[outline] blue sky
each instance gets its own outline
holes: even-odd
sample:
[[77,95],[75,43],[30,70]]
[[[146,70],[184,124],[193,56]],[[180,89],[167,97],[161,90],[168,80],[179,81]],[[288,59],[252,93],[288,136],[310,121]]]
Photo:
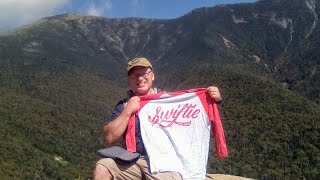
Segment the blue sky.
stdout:
[[92,15],[113,18],[137,17],[157,19],[170,19],[180,17],[196,8],[205,7],[211,7],[220,4],[248,3],[257,1],[255,0],[0,0],[0,31],[7,31],[23,25],[31,23],[43,17],[66,13],[80,13],[84,15]]

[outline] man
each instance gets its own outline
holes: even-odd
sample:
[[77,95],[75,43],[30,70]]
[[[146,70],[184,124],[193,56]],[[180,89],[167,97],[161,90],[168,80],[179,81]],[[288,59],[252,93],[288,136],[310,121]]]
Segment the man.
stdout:
[[[107,144],[112,144],[121,140],[124,136],[130,117],[140,108],[140,100],[139,96],[157,93],[157,89],[153,88],[153,84],[155,77],[151,63],[145,58],[135,58],[128,63],[127,72],[128,70],[128,79],[129,85],[133,93],[125,100],[120,101],[116,106],[112,115],[112,121],[103,127],[103,136]],[[135,127],[136,127],[135,133],[136,137],[136,151],[141,154],[141,156],[136,163],[128,165],[118,164],[113,160],[109,158],[104,158],[98,161],[94,173],[94,180],[111,179],[178,179],[182,179],[180,174],[176,172],[163,172],[155,174],[151,174],[148,169],[148,159],[144,145],[142,141],[140,127],[138,117],[135,122],[136,123]],[[218,87],[210,86],[207,91],[213,100],[217,102],[222,101]]]

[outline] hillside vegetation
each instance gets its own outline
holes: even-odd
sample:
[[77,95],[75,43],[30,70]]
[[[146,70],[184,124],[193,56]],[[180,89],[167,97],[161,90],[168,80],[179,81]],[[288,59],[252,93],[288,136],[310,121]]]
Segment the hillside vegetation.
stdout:
[[170,20],[155,20],[131,18],[123,19],[111,19],[73,14],[66,14],[44,18],[37,22],[20,28],[0,36],[0,158],[0,176],[4,179],[89,179],[98,157],[95,151],[106,146],[101,139],[101,127],[108,121],[114,105],[126,95],[127,85],[125,68],[128,60],[133,57],[142,56],[147,57],[152,62],[156,76],[156,86],[167,91],[173,91],[215,85],[219,87],[224,100],[219,106],[230,155],[228,159],[216,159],[213,147],[210,153],[208,173],[227,174],[259,179],[320,179],[320,107],[319,103],[320,93],[319,43],[320,41],[318,21],[320,3],[315,0],[263,0],[255,3],[227,5],[196,9],[182,17]]

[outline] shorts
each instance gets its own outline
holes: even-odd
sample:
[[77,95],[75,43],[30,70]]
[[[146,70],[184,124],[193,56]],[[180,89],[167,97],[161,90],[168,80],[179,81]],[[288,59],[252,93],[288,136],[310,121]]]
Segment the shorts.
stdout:
[[140,157],[135,163],[131,164],[123,164],[115,162],[114,160],[110,158],[105,158],[101,159],[96,163],[104,166],[109,170],[112,175],[114,180],[132,180],[136,179],[155,180],[182,180],[182,179],[181,175],[177,172],[164,172],[153,174],[152,175],[149,171],[148,164],[148,157],[146,156],[140,156]]

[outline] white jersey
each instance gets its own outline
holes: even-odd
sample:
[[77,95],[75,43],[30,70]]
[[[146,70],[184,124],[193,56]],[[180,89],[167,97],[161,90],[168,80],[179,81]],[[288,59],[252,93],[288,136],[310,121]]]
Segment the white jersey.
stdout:
[[[164,93],[157,95],[140,96],[141,106],[137,114],[140,120],[141,135],[150,161],[150,167],[151,173],[170,171],[180,172],[184,179],[205,179],[209,148],[211,123],[213,123],[213,117],[212,100],[205,92],[205,88],[169,93]],[[223,133],[223,140],[225,141]]]

